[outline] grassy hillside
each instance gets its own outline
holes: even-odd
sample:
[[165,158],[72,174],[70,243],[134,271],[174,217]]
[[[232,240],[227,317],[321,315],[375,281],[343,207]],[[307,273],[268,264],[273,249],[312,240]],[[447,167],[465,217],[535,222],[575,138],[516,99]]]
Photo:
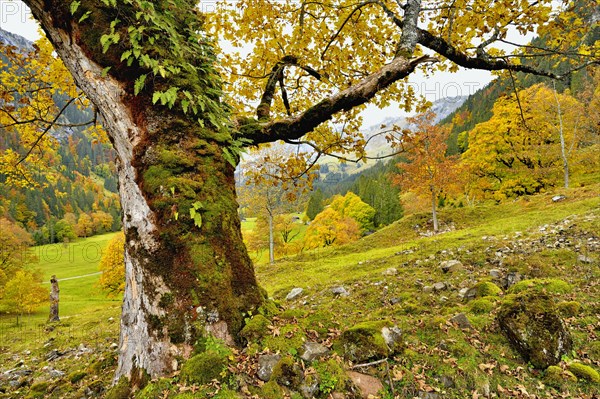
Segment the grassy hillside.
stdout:
[[[600,188],[598,183],[583,187],[555,192],[496,205],[446,209],[440,212],[443,234],[429,235],[429,214],[412,214],[372,235],[346,246],[312,251],[277,261],[275,265],[260,263],[255,267],[260,281],[278,306],[263,310],[266,322],[256,316],[249,320],[254,329],[246,331],[248,347],[231,355],[233,362],[218,383],[185,385],[180,377],[153,382],[137,398],[231,398],[242,397],[267,398],[302,397],[288,389],[294,385],[260,382],[256,376],[258,359],[263,353],[276,352],[289,356],[286,361],[299,367],[305,377],[318,380],[316,398],[330,398],[336,392],[355,397],[342,369],[350,369],[374,376],[385,384],[377,398],[481,398],[485,397],[546,398],[598,398],[600,384],[581,377],[573,381],[566,372],[558,381],[549,379],[547,371],[534,369],[512,349],[496,324],[496,311],[511,293],[528,288],[550,293],[575,341],[573,348],[558,366],[565,369],[576,360],[600,371]],[[0,377],[0,397],[35,397],[67,398],[103,397],[115,366],[118,321],[119,303],[105,297],[93,287],[98,275],[61,282],[62,322],[49,328],[45,326],[46,308],[30,318],[40,325],[36,337],[23,336],[16,327],[3,327],[0,354],[0,374],[12,368],[31,370],[17,389]],[[341,333],[358,323],[385,320],[401,328],[402,351],[377,363],[359,366],[342,359],[337,341]],[[48,256],[40,256],[39,266],[47,278],[53,273],[64,279],[96,272],[94,262],[82,256],[50,263]],[[460,295],[482,281],[501,285],[493,276],[519,273],[527,281],[467,302]],[[316,341],[337,351],[319,362],[300,362],[303,341]],[[72,244],[75,254],[89,253],[105,244],[110,236],[102,236]],[[459,260],[463,266],[446,273],[439,266],[445,260]],[[463,313],[473,327],[461,329],[450,319]],[[285,296],[295,287],[305,289],[299,298],[286,301]],[[349,295],[335,295],[331,288],[343,286]],[[48,360],[52,349],[62,353],[56,360]],[[553,195],[563,194],[567,198],[554,203]],[[63,375],[52,377],[47,370],[60,370]],[[2,318],[3,326],[13,319]]]

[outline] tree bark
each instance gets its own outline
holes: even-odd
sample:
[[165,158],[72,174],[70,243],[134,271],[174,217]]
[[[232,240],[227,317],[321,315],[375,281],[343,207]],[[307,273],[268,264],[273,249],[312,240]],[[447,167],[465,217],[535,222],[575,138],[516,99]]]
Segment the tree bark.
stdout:
[[554,98],[556,103],[558,120],[559,122],[559,134],[561,149],[561,155],[563,163],[564,181],[564,187],[569,189],[569,168],[568,157],[565,144],[564,130],[563,126],[562,115],[560,104],[557,94],[555,84],[553,81],[553,90]]
[[433,228],[434,232],[438,233],[439,226],[437,217],[436,204],[436,197],[435,192],[432,188],[431,193],[431,202],[432,210]]
[[59,291],[60,293],[58,282],[55,275],[53,275],[50,280],[51,284],[50,305],[49,322],[56,322],[60,321],[59,314]]
[[270,264],[274,264],[274,227],[272,210],[268,209],[268,213],[269,235],[269,258]]
[[[26,1],[62,60],[73,75],[77,84],[98,109],[116,152],[120,195],[126,241],[125,248],[126,285],[122,310],[118,368],[114,378],[127,377],[135,385],[147,375],[153,378],[168,375],[178,369],[177,358],[185,358],[198,338],[207,331],[232,344],[243,323],[243,313],[261,305],[264,295],[257,284],[252,264],[242,240],[236,198],[233,166],[227,161],[218,135],[205,128],[199,133],[200,127],[196,119],[186,117],[182,112],[152,105],[151,93],[134,96],[132,92],[133,78],[126,74],[105,75],[102,68],[108,63],[118,64],[120,60],[108,59],[101,49],[97,33],[107,31],[111,20],[105,15],[106,9],[95,9],[86,24],[75,23],[69,11],[69,2]],[[194,203],[202,217],[201,224],[193,220],[189,212]]]

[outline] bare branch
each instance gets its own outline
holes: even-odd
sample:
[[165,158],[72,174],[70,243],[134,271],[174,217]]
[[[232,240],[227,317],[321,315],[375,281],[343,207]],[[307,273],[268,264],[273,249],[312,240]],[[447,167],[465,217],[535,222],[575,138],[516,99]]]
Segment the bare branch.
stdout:
[[54,119],[42,132],[36,139],[27,152],[14,166],[18,166],[27,159],[34,149],[39,143],[41,140],[54,125],[59,118],[72,102],[73,102],[79,97],[74,97],[68,100],[57,114]]

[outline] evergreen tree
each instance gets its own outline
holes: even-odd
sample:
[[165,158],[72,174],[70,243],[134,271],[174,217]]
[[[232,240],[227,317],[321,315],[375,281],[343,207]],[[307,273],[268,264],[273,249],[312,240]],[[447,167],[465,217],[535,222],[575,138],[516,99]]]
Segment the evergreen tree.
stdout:
[[322,212],[324,208],[323,201],[323,193],[321,189],[317,189],[310,197],[307,205],[306,214],[309,219],[312,220],[321,212]]

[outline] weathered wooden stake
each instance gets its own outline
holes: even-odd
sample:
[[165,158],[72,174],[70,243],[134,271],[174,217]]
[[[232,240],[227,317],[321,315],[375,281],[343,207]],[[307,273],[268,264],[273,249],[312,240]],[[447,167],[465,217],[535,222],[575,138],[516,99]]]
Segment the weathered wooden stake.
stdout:
[[55,322],[60,321],[59,314],[59,289],[58,282],[55,275],[52,275],[50,282],[51,282],[50,305],[50,309],[49,322]]

